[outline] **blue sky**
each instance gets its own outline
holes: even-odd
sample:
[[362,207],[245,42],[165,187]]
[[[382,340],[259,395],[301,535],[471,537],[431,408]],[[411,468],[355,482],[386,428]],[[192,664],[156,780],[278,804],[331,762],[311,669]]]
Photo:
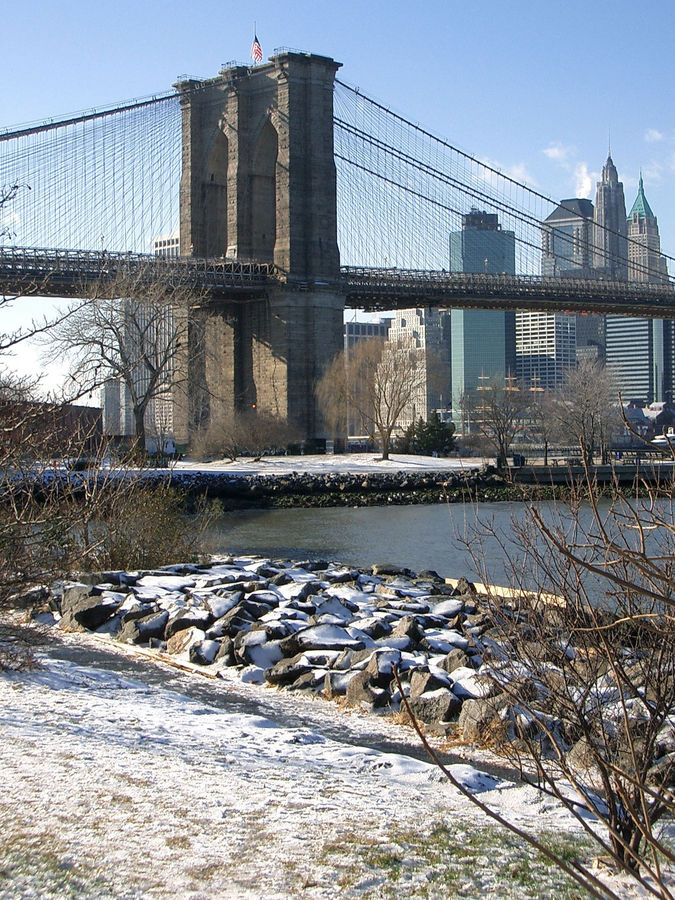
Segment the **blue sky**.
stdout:
[[147,0],[106,2],[39,0],[11,6],[6,15],[0,126],[13,125],[166,90],[179,75],[213,76],[226,60],[248,61],[255,20],[265,59],[281,46],[332,56],[343,64],[340,77],[471,153],[524,180],[551,197],[593,196],[611,136],[611,152],[631,207],[642,167],[647,197],[660,222],[663,250],[675,257],[675,113],[673,95],[675,70],[673,5],[667,0],[644,0],[640,6],[626,0],[567,0],[563,3],[495,0],[408,2],[401,0],[255,2]]
[[181,74],[212,76],[226,60],[248,60],[255,19],[265,58],[277,47],[291,47],[332,56],[344,64],[340,77],[472,153],[522,177],[552,197],[592,196],[611,136],[612,155],[625,186],[628,207],[634,199],[640,167],[644,170],[646,194],[662,228],[663,249],[675,256],[675,117],[672,100],[675,71],[673,5],[667,0],[646,0],[639,6],[626,0],[568,0],[564,3],[482,0],[472,2],[353,2],[231,2],[155,0],[103,2],[41,0],[13,6],[6,16],[0,125],[16,124],[164,90]]

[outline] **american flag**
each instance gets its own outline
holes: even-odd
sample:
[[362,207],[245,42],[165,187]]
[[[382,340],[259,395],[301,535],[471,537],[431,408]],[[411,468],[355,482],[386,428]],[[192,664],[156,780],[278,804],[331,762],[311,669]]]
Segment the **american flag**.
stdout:
[[252,60],[256,63],[260,63],[262,61],[263,57],[262,49],[257,37],[255,34],[254,39],[251,48],[251,56]]

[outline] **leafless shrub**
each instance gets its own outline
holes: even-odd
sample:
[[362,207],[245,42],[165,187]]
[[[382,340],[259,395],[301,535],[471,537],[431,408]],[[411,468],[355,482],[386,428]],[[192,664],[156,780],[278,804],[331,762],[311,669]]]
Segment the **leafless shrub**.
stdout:
[[210,424],[208,428],[200,432],[193,438],[190,448],[191,454],[198,459],[226,458],[234,462],[243,454],[258,457],[284,449],[290,444],[299,440],[300,432],[285,420],[264,411],[235,412]]
[[37,658],[32,647],[20,641],[0,641],[0,671],[9,672],[21,672],[32,671],[41,668],[41,664]]

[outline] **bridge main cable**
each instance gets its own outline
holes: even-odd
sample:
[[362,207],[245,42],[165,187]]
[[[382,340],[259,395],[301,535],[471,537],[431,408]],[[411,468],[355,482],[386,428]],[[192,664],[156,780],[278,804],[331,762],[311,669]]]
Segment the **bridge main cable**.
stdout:
[[[576,215],[575,210],[537,190],[464,151],[418,124],[393,111],[388,107],[365,94],[358,89],[337,78],[335,83],[401,124],[412,129],[424,137],[508,183],[514,187],[531,195],[555,208],[559,208]],[[535,221],[533,217],[495,197],[488,197],[487,202],[494,206],[502,208],[524,223],[529,219]],[[336,124],[355,133],[361,130],[336,119]],[[625,238],[626,236],[603,224],[602,228],[604,232]],[[428,167],[432,177],[442,176],[452,182],[454,182],[444,173],[435,174],[433,167]],[[675,257],[661,251],[661,257],[675,264]],[[385,152],[403,153],[395,148],[388,148],[384,145]],[[628,243],[641,247],[640,242],[628,237]],[[636,261],[625,259],[635,267]],[[366,133],[362,132],[358,136],[363,140]],[[596,244],[591,244],[591,249],[596,249]],[[368,135],[364,139],[371,140],[372,136]],[[542,223],[536,220],[538,225]]]
[[103,109],[96,109],[59,120],[48,120],[12,130],[0,132],[0,143],[19,137],[29,136],[33,134],[41,133],[86,122],[145,107],[177,98],[178,94],[174,91],[169,91],[162,94],[158,94],[148,98],[142,98]]

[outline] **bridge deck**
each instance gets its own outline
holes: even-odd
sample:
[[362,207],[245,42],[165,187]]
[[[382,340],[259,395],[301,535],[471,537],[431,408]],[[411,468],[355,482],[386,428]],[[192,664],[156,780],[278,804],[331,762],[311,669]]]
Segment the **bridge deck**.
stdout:
[[357,309],[384,310],[420,306],[541,311],[555,311],[669,318],[675,318],[675,287],[671,284],[654,284],[604,281],[597,279],[553,278],[499,274],[478,274],[342,267],[342,287],[346,294],[346,306]]
[[607,314],[675,319],[675,287],[672,283],[656,284],[531,276],[452,273],[435,271],[342,267],[338,278],[331,282],[291,284],[277,267],[270,263],[232,259],[166,258],[144,254],[11,248],[0,248],[0,292],[65,297],[91,297],[100,285],[112,283],[126,275],[151,279],[159,277],[167,279],[168,284],[193,284],[195,289],[212,299],[236,302],[264,298],[273,288],[285,285],[289,289],[320,291],[328,289],[344,294],[347,308],[381,311],[409,307],[471,308]]

